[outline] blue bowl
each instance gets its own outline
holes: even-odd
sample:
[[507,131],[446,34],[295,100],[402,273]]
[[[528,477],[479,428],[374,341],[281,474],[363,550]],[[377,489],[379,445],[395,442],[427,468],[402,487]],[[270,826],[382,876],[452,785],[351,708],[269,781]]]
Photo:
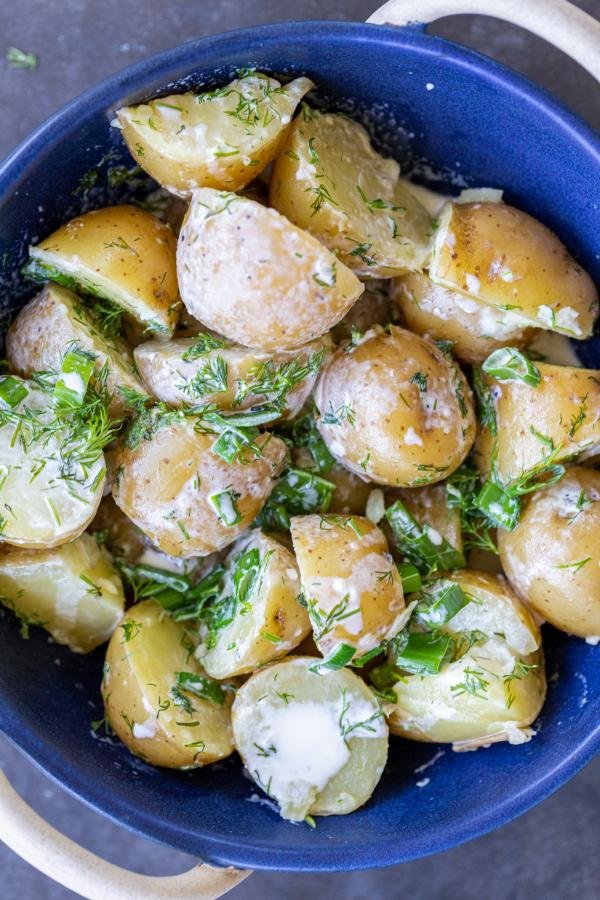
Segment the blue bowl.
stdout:
[[[118,132],[109,125],[116,107],[168,90],[227,82],[236,68],[249,65],[277,74],[305,74],[315,79],[323,102],[361,118],[379,145],[424,179],[436,179],[442,189],[471,184],[505,188],[507,201],[525,209],[552,227],[596,280],[600,281],[598,184],[600,180],[600,145],[586,125],[528,82],[486,58],[418,30],[329,22],[282,23],[194,41],[127,69],[71,103],[24,142],[0,168],[0,286],[3,314],[8,317],[32,292],[17,276],[29,242],[46,234],[82,209],[123,199],[107,182],[107,170],[120,163],[132,165]],[[261,799],[235,759],[190,774],[151,769],[113,740],[91,736],[90,720],[102,717],[99,689],[102,651],[80,658],[55,645],[37,628],[25,643],[11,614],[0,617],[0,728],[40,767],[83,801],[137,832],[217,864],[280,870],[346,870],[389,865],[444,850],[499,826],[533,806],[573,776],[600,747],[598,650],[546,628],[549,694],[534,741],[519,747],[500,745],[460,756],[447,749],[392,739],[389,764],[371,802],[351,816],[320,818],[316,831],[280,820],[267,801]],[[586,364],[600,364],[599,348],[592,340],[579,349]]]

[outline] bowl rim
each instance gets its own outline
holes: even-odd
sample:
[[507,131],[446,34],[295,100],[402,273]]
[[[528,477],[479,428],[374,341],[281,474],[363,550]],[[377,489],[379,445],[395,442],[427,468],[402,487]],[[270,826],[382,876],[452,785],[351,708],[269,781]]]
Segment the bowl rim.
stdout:
[[[600,723],[556,765],[543,773],[517,794],[508,792],[481,810],[473,810],[469,821],[456,829],[440,828],[438,832],[408,842],[399,840],[395,846],[370,846],[357,853],[350,847],[333,851],[323,844],[308,855],[302,847],[297,851],[252,844],[252,836],[236,837],[199,832],[192,836],[173,822],[166,823],[126,801],[125,796],[106,796],[99,779],[88,779],[69,759],[53,755],[28,718],[0,697],[2,728],[7,738],[60,787],[116,823],[146,838],[158,840],[181,851],[199,855],[216,864],[275,871],[344,871],[389,866],[447,850],[502,826],[536,805],[571,779],[600,749]],[[392,45],[398,50],[451,58],[454,65],[472,70],[477,77],[500,84],[520,101],[540,110],[571,139],[581,145],[600,167],[600,139],[590,126],[537,85],[489,57],[442,38],[426,34],[423,27],[399,27],[331,20],[305,20],[277,23],[238,29],[189,41],[149,57],[110,76],[71,100],[34,130],[0,164],[0,203],[15,191],[42,154],[64,138],[81,118],[106,111],[122,98],[142,93],[150,82],[168,84],[184,66],[199,65],[204,51],[217,51],[220,45],[231,45],[231,50],[248,46],[248,57],[255,42],[276,44],[285,29],[285,36],[308,37],[322,41],[324,28],[328,40],[357,41]]]

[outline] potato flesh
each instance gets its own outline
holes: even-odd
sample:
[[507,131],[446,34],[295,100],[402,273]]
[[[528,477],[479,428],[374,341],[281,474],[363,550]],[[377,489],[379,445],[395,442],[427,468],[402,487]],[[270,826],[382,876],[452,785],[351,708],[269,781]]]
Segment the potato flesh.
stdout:
[[590,336],[598,310],[598,294],[590,277],[569,255],[565,247],[553,232],[524,212],[502,203],[474,203],[448,204],[442,215],[429,268],[429,276],[437,284],[473,297],[493,306],[508,309],[521,316],[533,327],[554,330],[580,340]]
[[557,484],[530,496],[527,500],[516,528],[513,532],[500,531],[498,544],[502,565],[515,591],[541,616],[559,629],[583,638],[600,636],[600,557],[598,536],[600,532],[600,472],[574,465]]
[[282,818],[300,821],[310,814],[321,815],[346,814],[363,805],[370,797],[381,776],[387,757],[387,729],[377,700],[363,681],[348,669],[326,672],[321,676],[308,670],[316,659],[295,657],[273,665],[255,674],[238,690],[232,711],[234,742],[248,771],[257,784],[278,802]]
[[121,579],[106,551],[100,549],[92,536],[84,534],[72,542],[51,550],[30,550],[18,548],[4,548],[0,556],[0,591],[3,603],[13,610],[24,623],[43,626],[59,644],[67,644],[73,652],[86,653],[108,640],[122,618],[125,602]]
[[385,537],[378,527],[364,517],[356,516],[349,517],[308,515],[292,517],[291,534],[300,573],[303,594],[307,603],[315,640],[324,657],[335,651],[341,643],[355,647],[357,656],[367,653],[383,641],[395,635],[403,626],[406,616],[401,579],[390,555]]
[[180,233],[177,254],[177,268],[182,299],[189,313],[209,327],[242,345],[270,351],[295,349],[324,334],[343,317],[363,291],[363,287],[353,273],[311,235],[297,228],[275,210],[233,194],[225,194],[206,188],[194,191],[189,211]]
[[154,600],[146,600],[130,608],[123,624],[113,635],[108,647],[102,689],[109,724],[124,744],[134,753],[154,765],[172,768],[197,768],[228,756],[233,750],[230,719],[229,702],[220,705],[184,691],[184,702],[176,689],[178,672],[188,672],[201,676],[205,675],[193,656],[193,644],[183,625],[170,618]]
[[[186,419],[158,429],[149,440],[144,440],[133,450],[121,444],[116,461],[118,475],[113,488],[114,500],[122,510],[150,539],[161,551],[176,557],[204,556],[229,545],[249,526],[264,504],[282,468],[286,453],[285,444],[278,438],[265,433],[255,440],[262,452],[261,457],[227,463],[210,450],[218,436],[212,434],[202,434],[195,431],[193,421]],[[241,518],[239,523],[229,526],[220,519],[209,497],[228,490],[237,495],[236,504]]]
[[468,453],[474,438],[475,420],[470,389],[458,367],[448,360],[434,343],[395,326],[390,326],[389,333],[377,328],[366,333],[354,347],[337,350],[325,366],[316,388],[315,401],[320,414],[317,424],[323,438],[333,456],[351,471],[374,482],[401,487],[437,482],[445,478],[460,465]]
[[95,210],[74,218],[30,250],[31,261],[53,268],[63,275],[73,279],[84,290],[112,301],[119,305],[148,331],[168,337],[172,334],[177,320],[178,290],[175,261],[176,239],[171,230],[149,213],[136,206],[122,205]]
[[113,398],[110,407],[111,415],[118,416],[123,414],[126,408],[118,387],[125,387],[144,394],[144,386],[136,375],[133,359],[127,345],[118,338],[106,336],[85,308],[84,304],[75,293],[58,285],[49,284],[23,308],[9,329],[6,338],[6,355],[11,371],[28,378],[36,371],[60,371],[63,359],[70,346],[74,345],[95,355],[94,365],[97,372],[107,365],[107,388]]
[[298,78],[283,87],[274,79],[260,73],[249,73],[223,88],[201,94],[189,92],[168,96],[140,105],[118,109],[117,118],[129,150],[140,166],[171,192],[186,197],[198,186],[237,191],[249,184],[274,158],[288,129],[291,118],[300,100],[314,86],[308,78]]
[[275,162],[270,187],[270,203],[297,225],[312,232],[329,248],[338,252],[341,260],[361,276],[373,278],[391,276],[422,269],[429,255],[432,224],[430,217],[399,176],[399,165],[393,160],[384,158],[374,151],[363,127],[344,116],[311,111],[295,119],[280,153]]
[[451,340],[453,353],[465,363],[481,363],[496,349],[503,346],[524,347],[533,339],[535,332],[513,313],[495,308],[458,292],[449,290],[433,283],[426,275],[414,273],[392,281],[391,296],[407,327],[419,335],[426,335],[434,340]]

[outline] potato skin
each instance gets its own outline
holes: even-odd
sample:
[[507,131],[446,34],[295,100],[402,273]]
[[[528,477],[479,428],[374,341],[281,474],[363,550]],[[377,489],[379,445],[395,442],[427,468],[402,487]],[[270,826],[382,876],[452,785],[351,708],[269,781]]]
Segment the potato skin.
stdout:
[[319,411],[318,427],[331,453],[345,466],[357,474],[377,483],[401,487],[415,486],[442,480],[458,467],[468,454],[475,435],[475,420],[470,389],[461,371],[434,343],[395,326],[389,326],[389,334],[378,328],[370,330],[353,346],[340,349],[331,357],[320,376],[315,393],[315,401]]
[[32,264],[41,263],[55,268],[86,290],[117,303],[150,332],[170,337],[176,325],[179,296],[175,261],[176,239],[171,230],[152,215],[139,207],[130,205],[120,205],[92,211],[72,219],[30,250]]
[[226,194],[206,188],[195,191],[179,237],[177,253],[177,269],[182,299],[189,313],[217,332],[242,345],[268,351],[287,350],[297,348],[322,335],[343,317],[363,291],[363,287],[354,274],[311,235],[300,230],[275,210],[234,194]]
[[71,542],[51,550],[33,550],[4,546],[0,552],[0,591],[3,603],[13,610],[23,622],[43,626],[58,644],[66,644],[75,653],[88,653],[108,639],[122,618],[125,603],[122,582],[109,554],[87,533]]
[[233,750],[230,719],[230,699],[222,705],[185,693],[189,708],[182,705],[173,689],[176,685],[176,673],[182,671],[205,675],[190,652],[191,638],[183,624],[174,622],[154,600],[147,600],[132,606],[121,627],[115,631],[108,647],[101,689],[109,725],[131,752],[153,765],[178,769],[197,768],[228,756]]
[[63,358],[70,345],[76,344],[81,349],[94,354],[96,371],[107,365],[107,387],[113,398],[110,407],[110,414],[115,417],[124,414],[126,407],[118,387],[123,387],[144,393],[144,386],[136,375],[132,355],[125,342],[116,337],[105,336],[81,300],[73,291],[55,284],[47,284],[41,292],[22,309],[6,334],[6,355],[11,371],[28,378],[36,371],[60,370]]
[[559,629],[583,638],[600,636],[600,472],[580,466],[572,466],[558,483],[527,498],[515,531],[499,531],[498,544],[502,564],[515,592],[541,616]]
[[434,340],[448,340],[452,342],[452,350],[458,359],[470,364],[483,362],[494,349],[505,346],[520,347],[526,346],[534,337],[536,332],[510,312],[497,309],[471,297],[435,284],[424,274],[413,273],[391,281],[390,295],[407,328],[418,334],[427,336]]
[[335,343],[348,343],[356,332],[363,333],[376,325],[384,326],[398,319],[394,306],[391,301],[389,288],[392,281],[379,279],[365,279],[363,293],[340,322],[331,330],[331,337]]
[[[263,456],[229,464],[211,451],[217,436],[195,432],[193,420],[170,414],[161,423],[160,418],[150,425],[150,436],[131,447],[125,438],[118,447],[113,495],[118,506],[162,551],[176,557],[204,556],[230,545],[259,513],[282,469],[286,453],[285,442],[264,432],[256,439]],[[236,504],[241,517],[240,522],[229,527],[220,520],[208,496],[230,489],[238,495]]]
[[[298,78],[282,87],[278,81],[261,73],[250,73],[222,88],[204,93],[188,92],[166,96],[140,105],[118,109],[117,116],[128,149],[139,165],[168,190],[185,197],[198,187],[237,191],[253,180],[274,158],[284,138],[296,106],[313,85],[308,78]],[[243,98],[247,108],[235,114]]]
[[479,203],[449,203],[442,213],[429,267],[429,276],[437,284],[467,294],[493,306],[508,308],[523,317],[534,327],[551,329],[578,339],[584,339],[589,336],[598,313],[598,294],[590,277],[573,259],[555,234],[528,214],[503,203],[483,202]]

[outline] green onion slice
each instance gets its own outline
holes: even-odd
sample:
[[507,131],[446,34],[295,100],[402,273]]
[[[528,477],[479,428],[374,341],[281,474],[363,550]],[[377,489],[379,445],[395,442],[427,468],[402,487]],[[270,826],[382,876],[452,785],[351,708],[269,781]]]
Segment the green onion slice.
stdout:
[[67,352],[63,360],[61,371],[54,388],[54,398],[57,406],[64,409],[71,409],[79,407],[83,404],[89,381],[94,368],[93,358],[89,354],[76,350]]
[[28,389],[23,382],[9,375],[0,382],[0,399],[8,406],[12,408],[16,407],[29,393]]
[[176,672],[177,684],[181,689],[187,692],[221,706],[225,703],[225,691],[221,685],[213,679],[205,677],[189,672]]
[[402,502],[398,500],[386,510],[386,517],[398,542],[402,553],[408,561],[421,568],[425,568],[429,572],[445,571],[466,567],[466,561],[462,553],[451,545],[448,541],[432,528],[426,524],[421,526],[407,509]]
[[405,594],[414,593],[420,590],[422,585],[422,581],[421,576],[417,568],[411,563],[402,563],[396,565],[399,572],[402,582],[403,591]]
[[322,669],[333,670],[337,670],[342,668],[348,664],[352,659],[356,651],[356,647],[341,642],[334,651],[325,658],[317,661],[309,666],[310,671],[319,675]]
[[520,381],[532,387],[538,387],[541,382],[541,375],[539,369],[521,352],[517,349],[512,347],[504,347],[492,352],[482,365],[482,371],[500,381]]
[[458,584],[443,579],[430,585],[421,591],[421,599],[415,608],[415,617],[418,622],[429,630],[433,631],[446,624],[465,606],[470,602],[471,597],[466,594]]

